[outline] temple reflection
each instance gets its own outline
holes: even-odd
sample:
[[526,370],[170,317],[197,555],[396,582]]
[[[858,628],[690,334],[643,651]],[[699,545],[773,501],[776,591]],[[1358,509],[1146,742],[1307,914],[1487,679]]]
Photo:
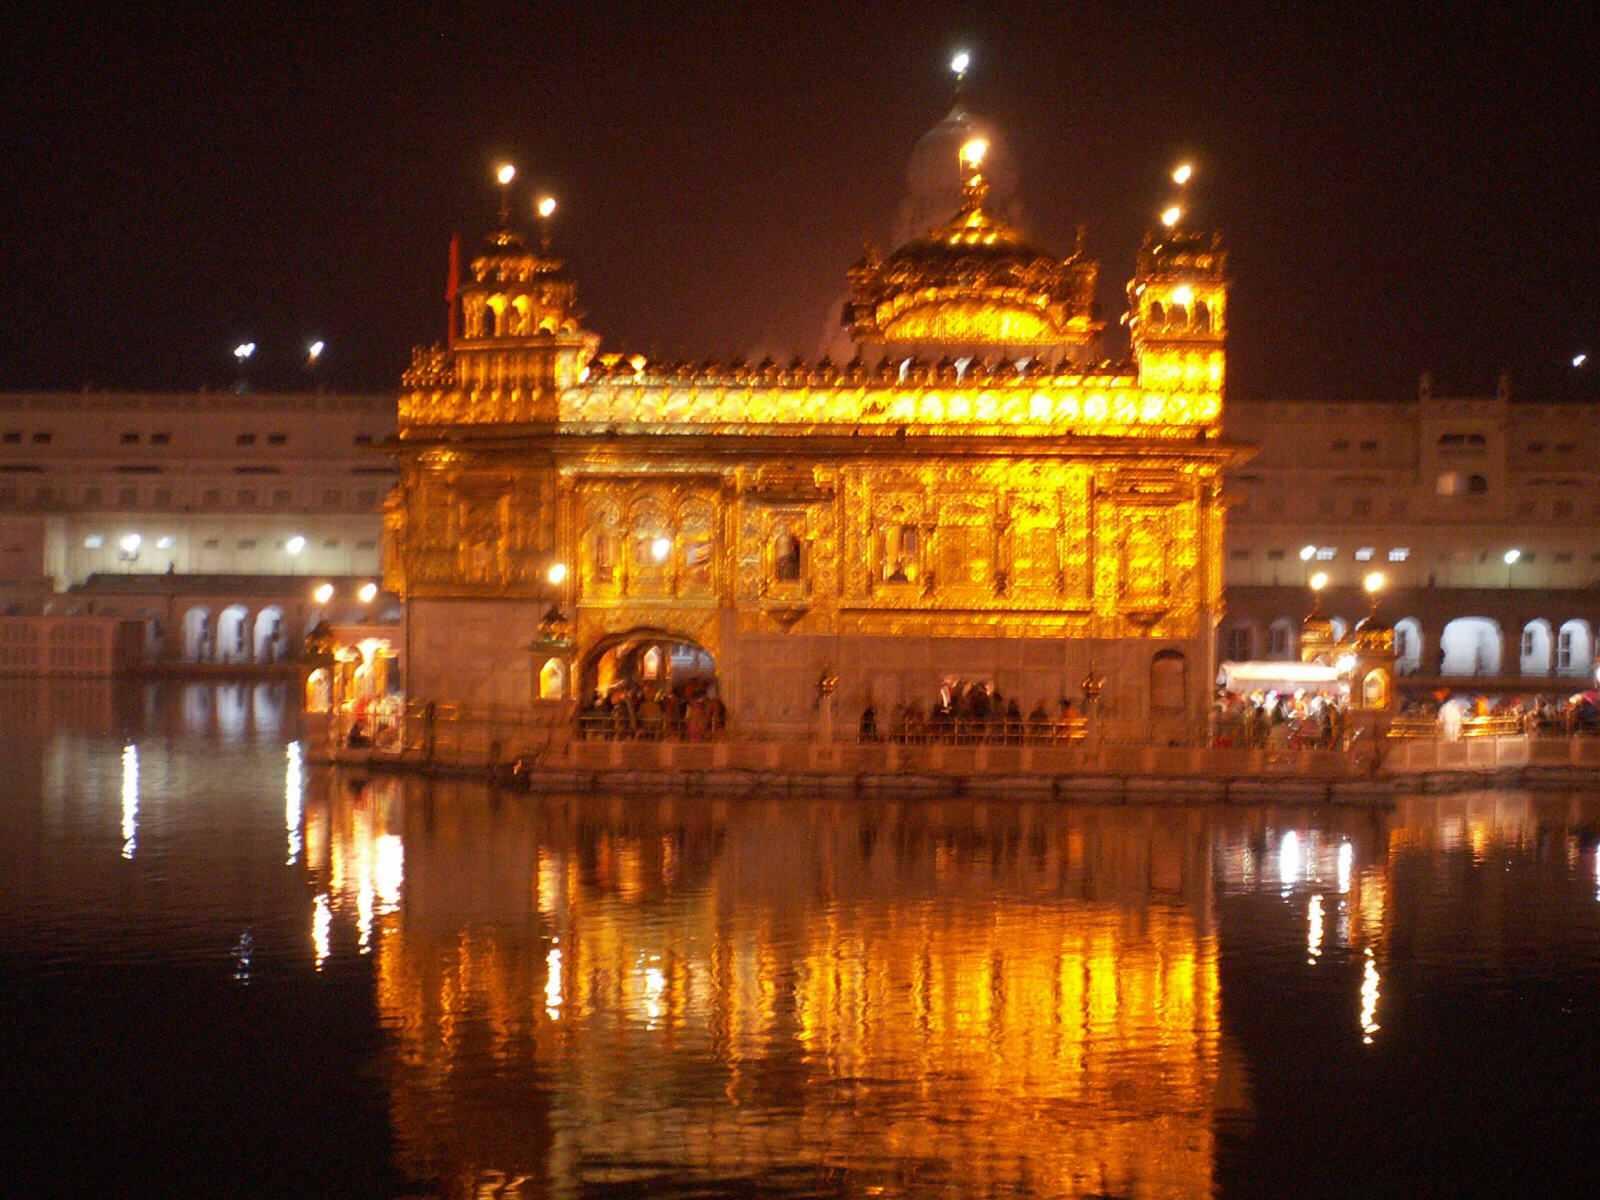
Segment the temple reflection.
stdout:
[[[638,1182],[667,1169],[710,1182],[826,1171],[894,1195],[947,1186],[969,1196],[1022,1188],[1054,1196],[1208,1194],[1216,1113],[1243,1104],[1237,1068],[1223,1065],[1208,816],[1133,809],[1112,813],[988,803],[896,804],[538,801],[452,784],[333,781],[308,805],[306,845],[323,912],[342,917],[376,956],[379,1005],[396,1044],[391,1071],[392,1112],[408,1172],[469,1194],[490,1182],[504,1194],[541,1194],[552,1179]],[[385,839],[403,838],[404,884],[397,910],[384,912],[378,878]],[[375,897],[370,941],[362,931],[364,894]]]
[[1359,1047],[1407,1035],[1390,967],[1434,950],[1430,905],[1439,895],[1477,896],[1474,936],[1507,943],[1508,910],[1492,901],[1511,866],[1582,879],[1581,904],[1600,903],[1600,800],[1511,792],[1401,798],[1393,808],[1099,808],[977,802],[536,799],[466,784],[312,775],[306,793],[303,852],[316,887],[310,931],[319,956],[372,954],[381,1016],[394,1042],[387,1076],[402,1170],[458,1194],[534,1195],[582,1184],[799,1194],[820,1186],[872,1194],[1208,1195],[1223,1132],[1251,1124],[1250,1080],[1282,1069],[1256,1049],[1248,1010],[1255,983],[1233,968],[1224,1004],[1223,951],[1249,962],[1264,927],[1303,922],[1301,969],[1349,1015],[1346,1037]]

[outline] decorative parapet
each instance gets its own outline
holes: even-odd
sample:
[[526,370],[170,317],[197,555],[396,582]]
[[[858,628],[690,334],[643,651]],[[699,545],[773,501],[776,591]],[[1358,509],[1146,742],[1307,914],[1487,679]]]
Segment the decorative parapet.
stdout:
[[958,371],[944,364],[910,368],[758,367],[683,370],[619,363],[591,365],[584,383],[561,392],[559,419],[564,426],[681,426],[731,431],[769,425],[795,432],[814,432],[829,426],[906,426],[922,432],[1074,434],[1088,436],[1187,437],[1220,427],[1222,396],[1211,380],[1221,367],[1200,356],[1172,371],[1165,388],[1153,389],[1130,371],[1054,373],[1013,367]]

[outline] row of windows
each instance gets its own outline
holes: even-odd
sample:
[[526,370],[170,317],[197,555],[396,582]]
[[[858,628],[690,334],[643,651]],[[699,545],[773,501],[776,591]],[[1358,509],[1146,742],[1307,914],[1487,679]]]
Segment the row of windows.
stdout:
[[[1295,552],[1295,556],[1304,561],[1335,561],[1339,555],[1338,547],[1318,546],[1306,546]],[[1413,553],[1409,547],[1391,547],[1386,552],[1387,562],[1405,562]],[[1362,562],[1372,561],[1377,555],[1377,549],[1371,546],[1357,547],[1351,554],[1355,561]],[[1291,552],[1284,549],[1268,549],[1265,554],[1266,560],[1275,562],[1286,560]],[[1235,561],[1250,561],[1255,551],[1245,548],[1230,550],[1230,558]]]
[[[83,541],[84,548],[90,550],[102,549],[108,544],[105,534],[88,534]],[[127,556],[137,557],[135,550],[143,543],[137,534],[131,541],[123,539],[119,544]],[[241,538],[234,542],[234,548],[240,550],[255,550],[262,544],[257,538]],[[176,539],[169,535],[164,535],[155,540],[156,550],[165,551],[173,548]],[[352,543],[356,551],[371,551],[376,549],[376,541],[372,539],[360,539]],[[222,540],[217,537],[208,537],[199,542],[200,549],[216,550],[221,548]],[[289,544],[290,538],[273,541],[273,549],[288,552],[296,552]],[[322,540],[321,547],[327,550],[338,550],[342,544],[339,538]]]
[[[158,509],[171,508],[175,502],[173,489],[165,487],[146,489],[127,487],[110,492],[99,487],[89,487],[71,492],[46,485],[33,489],[20,489],[14,486],[0,486],[0,508],[22,504],[41,506],[72,503],[92,509],[110,503],[120,508],[148,507]],[[222,489],[207,489],[199,494],[198,505],[204,508],[220,508],[226,502],[238,508],[294,508],[301,502],[293,489],[284,488],[265,493],[252,488],[225,493]],[[321,493],[319,507],[325,510],[339,510],[347,507],[353,511],[371,512],[378,505],[378,491],[366,488],[351,494],[329,488]],[[192,502],[188,496],[183,496],[182,503]]]
[[[1362,546],[1348,552],[1355,562],[1369,562],[1385,559],[1390,562],[1405,562],[1413,557],[1413,551],[1406,547],[1392,547],[1381,553],[1374,546]],[[1307,546],[1292,555],[1302,561],[1330,562],[1338,560],[1341,554],[1339,547]],[[1480,564],[1496,560],[1504,561],[1504,554],[1483,550],[1473,555],[1456,552],[1439,552],[1434,559],[1439,562],[1476,560]],[[1250,562],[1257,551],[1249,548],[1236,548],[1229,551],[1230,562]],[[1577,561],[1574,551],[1557,551],[1550,554],[1551,561],[1561,566]],[[1517,550],[1512,563],[1527,565],[1538,561],[1537,551]],[[1270,562],[1283,562],[1291,557],[1291,552],[1284,549],[1267,549],[1263,557]],[[1589,553],[1589,563],[1600,564],[1600,551]]]
[[[1487,440],[1484,434],[1449,433],[1440,436],[1437,443],[1439,451],[1446,456],[1479,455],[1487,450]],[[1377,439],[1363,439],[1353,443],[1350,438],[1336,438],[1329,443],[1330,453],[1348,454],[1354,445],[1360,454],[1372,454],[1381,451],[1383,443]],[[1559,442],[1551,444],[1541,440],[1526,442],[1525,453],[1537,455],[1549,452],[1562,455],[1575,453],[1576,447],[1573,442]]]
[[[153,446],[165,446],[171,443],[171,431],[152,431],[147,436],[138,431],[122,431],[119,436],[119,444],[126,446],[145,444]],[[24,442],[24,433],[19,430],[7,430],[0,433],[0,444],[16,445]],[[252,432],[243,432],[236,435],[235,440],[237,446],[254,446],[261,440],[259,434]],[[280,447],[288,445],[288,434],[280,432],[266,434],[264,440],[266,445]],[[31,433],[31,442],[35,444],[50,444],[53,439],[52,431],[38,430]],[[375,441],[375,435],[368,433],[358,433],[352,438],[355,446],[372,446]]]

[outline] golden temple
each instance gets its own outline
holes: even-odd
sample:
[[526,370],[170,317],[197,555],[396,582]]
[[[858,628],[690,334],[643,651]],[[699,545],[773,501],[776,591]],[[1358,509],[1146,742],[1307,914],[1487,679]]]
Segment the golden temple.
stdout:
[[502,221],[453,293],[449,344],[418,349],[403,381],[396,448],[401,480],[386,506],[385,581],[407,601],[406,671],[411,698],[513,709],[572,706],[619,682],[660,688],[689,678],[718,690],[734,732],[751,737],[831,736],[834,718],[931,698],[955,680],[1031,705],[1092,695],[1079,681],[1103,680],[1095,714],[1108,734],[1173,741],[1200,727],[1210,703],[1222,585],[1223,469],[1242,453],[1221,439],[1227,255],[1217,235],[1189,228],[1175,209],[1144,241],[1130,288],[1128,360],[1101,361],[1095,266],[1079,242],[1066,258],[1042,248],[994,208],[984,165],[991,141],[960,95],[941,129],[959,134],[957,154],[939,153],[955,201],[884,257],[869,249],[851,271],[840,331],[854,348],[848,361],[669,364],[602,348],[577,309],[575,281],[558,259]]

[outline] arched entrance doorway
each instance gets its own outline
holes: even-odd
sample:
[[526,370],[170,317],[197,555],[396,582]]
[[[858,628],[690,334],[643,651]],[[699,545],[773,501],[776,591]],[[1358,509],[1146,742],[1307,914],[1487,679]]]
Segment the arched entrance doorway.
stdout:
[[1501,637],[1499,624],[1488,617],[1464,617],[1450,621],[1442,632],[1437,653],[1440,663],[1438,674],[1450,676],[1494,676],[1499,674],[1501,665]]
[[580,657],[573,696],[581,712],[599,705],[618,705],[626,701],[630,712],[661,713],[661,734],[675,736],[673,713],[684,713],[695,700],[720,702],[715,659],[702,645],[683,635],[659,628],[638,628],[601,638]]

